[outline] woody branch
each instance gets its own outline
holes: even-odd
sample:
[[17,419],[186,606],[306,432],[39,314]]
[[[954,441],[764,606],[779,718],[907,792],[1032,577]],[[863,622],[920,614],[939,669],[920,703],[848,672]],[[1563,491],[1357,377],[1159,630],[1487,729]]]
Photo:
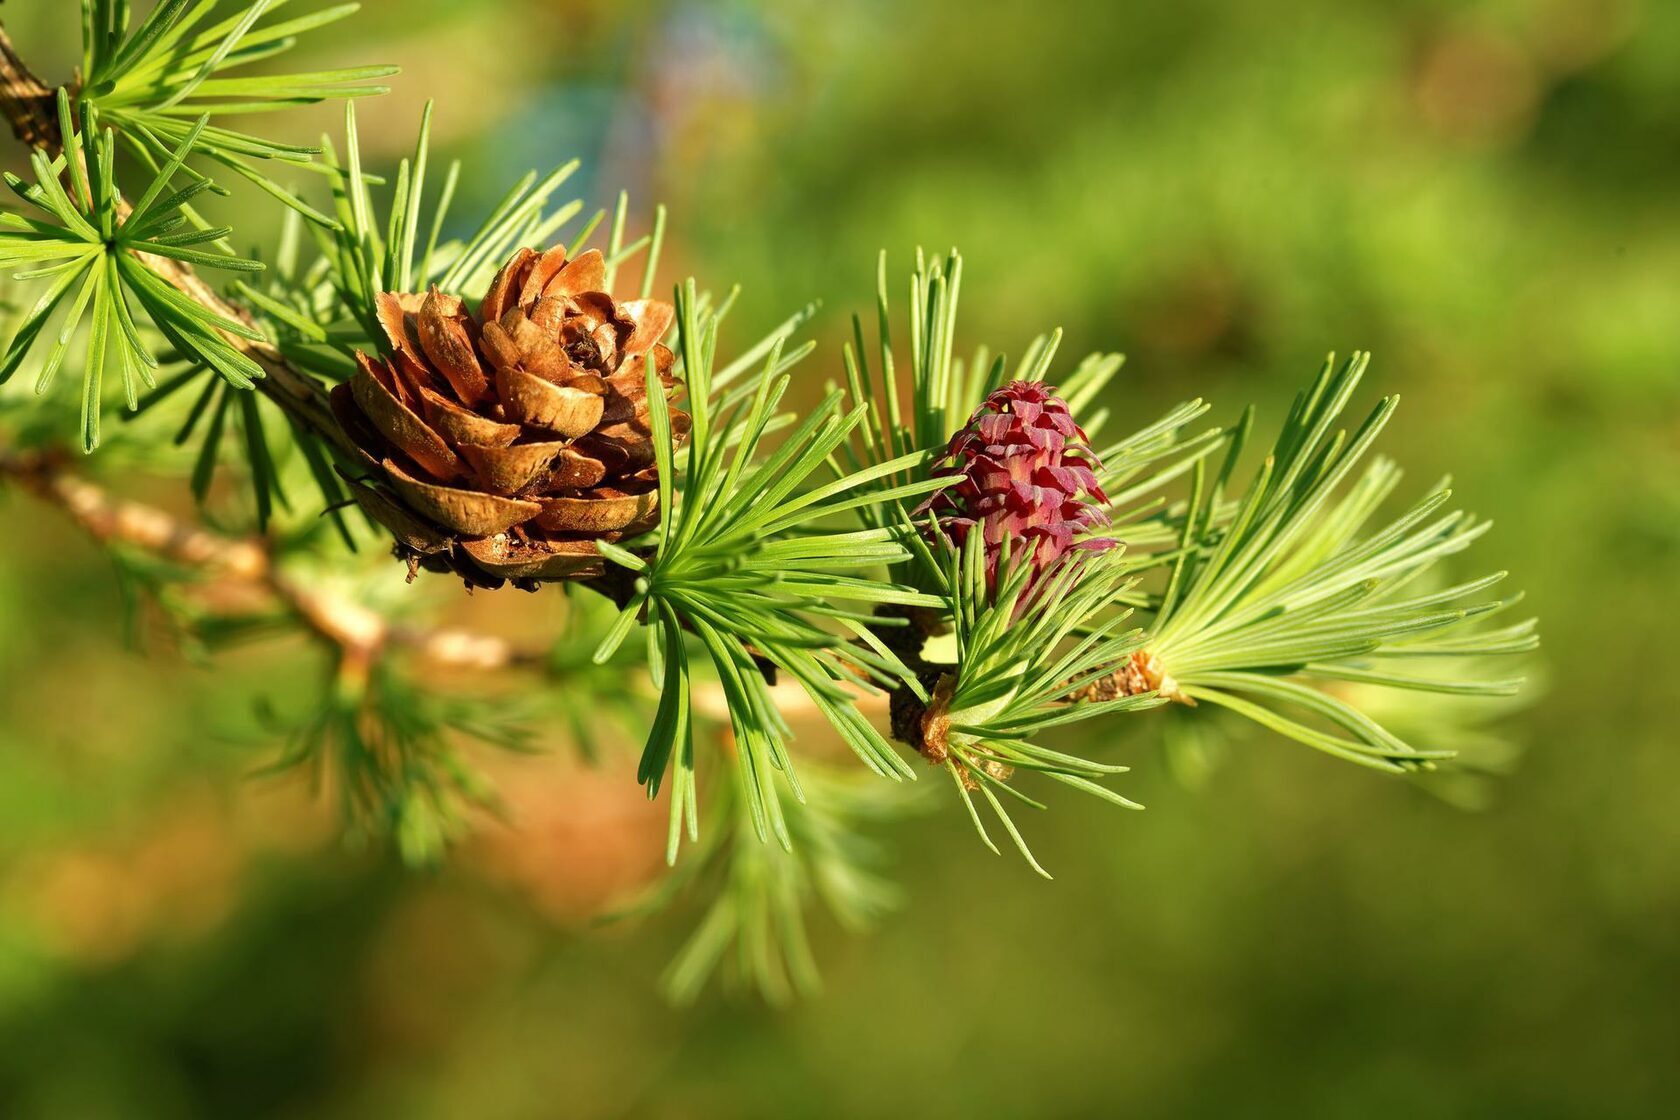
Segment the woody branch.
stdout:
[[104,545],[125,545],[190,568],[227,585],[253,591],[293,613],[312,633],[364,661],[391,649],[404,649],[438,666],[487,670],[541,664],[542,652],[518,647],[501,638],[463,629],[405,626],[349,598],[310,586],[277,564],[262,540],[222,536],[182,520],[155,506],[115,497],[96,484],[68,470],[64,455],[50,452],[13,452],[0,449],[0,481],[8,481],[64,513],[92,538]]

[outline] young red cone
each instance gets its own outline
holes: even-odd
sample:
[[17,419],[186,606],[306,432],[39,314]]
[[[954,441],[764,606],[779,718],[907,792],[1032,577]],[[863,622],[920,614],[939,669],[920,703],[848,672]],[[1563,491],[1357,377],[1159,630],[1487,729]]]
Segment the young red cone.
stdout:
[[1013,557],[1029,549],[1035,571],[1020,602],[1027,603],[1035,586],[1071,551],[1110,548],[1116,541],[1087,535],[1110,523],[1101,505],[1107,501],[1095,473],[1102,468],[1083,431],[1053,387],[1041,382],[1015,381],[991,394],[949,444],[946,463],[934,472],[936,477],[958,477],[962,481],[935,494],[921,509],[934,512],[940,529],[961,547],[977,526],[983,534],[988,579],[995,590],[1003,542],[1008,539]]

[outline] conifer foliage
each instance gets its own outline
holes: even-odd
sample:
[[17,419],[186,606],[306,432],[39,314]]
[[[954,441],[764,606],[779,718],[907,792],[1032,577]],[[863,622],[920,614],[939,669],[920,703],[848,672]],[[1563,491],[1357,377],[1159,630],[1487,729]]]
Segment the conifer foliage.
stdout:
[[[1326,362],[1260,452],[1254,411],[1213,429],[1198,399],[1155,419],[1130,415],[1113,354],[1063,362],[1057,333],[1031,339],[1015,361],[984,347],[958,355],[961,257],[915,258],[906,316],[894,314],[882,255],[871,327],[859,316],[839,356],[815,361],[802,307],[766,337],[738,346],[727,327],[731,306],[690,279],[661,288],[662,208],[638,238],[627,198],[595,212],[560,194],[576,163],[522,177],[461,241],[444,237],[463,166],[433,167],[428,105],[413,155],[382,179],[363,166],[354,101],[383,92],[389,67],[283,74],[267,63],[356,10],[266,0],[161,0],[138,19],[127,0],[81,0],[82,66],[62,87],[45,86],[4,42],[8,113],[33,175],[6,179],[18,201],[0,213],[0,259],[24,296],[0,364],[0,384],[27,367],[41,400],[0,409],[0,453],[36,489],[62,435],[53,388],[79,360],[78,447],[169,471],[168,444],[190,446],[190,485],[218,529],[250,533],[261,545],[250,554],[105,533],[126,571],[206,647],[266,627],[313,633],[328,656],[318,712],[276,722],[283,765],[311,768],[336,787],[358,832],[391,835],[411,862],[433,861],[492,793],[465,760],[476,749],[525,743],[505,694],[430,696],[411,676],[421,658],[467,656],[428,628],[416,595],[392,595],[391,573],[568,598],[570,623],[540,652],[463,647],[568,711],[579,747],[668,803],[672,878],[647,900],[708,891],[703,924],[671,973],[672,992],[689,999],[715,967],[728,967],[774,998],[815,986],[803,917],[813,902],[858,926],[893,902],[867,831],[942,799],[959,804],[986,847],[1011,846],[1042,874],[1017,815],[1060,786],[1126,807],[1122,762],[1170,704],[1222,735],[1244,721],[1335,757],[1403,776],[1453,764],[1429,720],[1431,695],[1509,696],[1521,682],[1491,666],[1535,648],[1534,622],[1509,617],[1517,597],[1489,598],[1502,575],[1444,574],[1488,526],[1449,507],[1444,485],[1394,517],[1381,513],[1401,474],[1372,451],[1395,400],[1344,427],[1367,361]],[[223,180],[251,184],[286,215],[281,241],[247,257],[231,251],[237,227],[215,224]],[[298,147],[231,124],[325,100],[345,101],[345,136]],[[206,566],[261,582],[279,608],[258,626],[193,594]],[[1373,688],[1409,699],[1404,736],[1357,704]],[[138,419],[113,440],[101,421],[115,407]]]

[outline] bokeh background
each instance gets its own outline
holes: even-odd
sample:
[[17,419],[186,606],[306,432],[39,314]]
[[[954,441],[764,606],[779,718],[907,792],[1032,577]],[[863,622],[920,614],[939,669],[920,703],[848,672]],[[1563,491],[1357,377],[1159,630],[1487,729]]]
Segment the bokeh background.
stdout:
[[[716,990],[685,1011],[663,1002],[656,979],[695,913],[602,928],[591,919],[654,874],[662,829],[619,760],[584,770],[555,733],[547,755],[497,766],[516,811],[439,872],[404,873],[383,853],[343,849],[330,816],[297,782],[251,782],[252,750],[224,732],[234,711],[307,684],[312,668],[298,648],[259,648],[205,665],[121,645],[119,593],[103,555],[25,495],[0,495],[0,1106],[7,1117],[1169,1116],[1668,1116],[1680,1084],[1680,752],[1675,741],[1680,484],[1680,5],[1654,0],[1015,2],[856,0],[583,3],[558,0],[372,0],[347,31],[304,47],[312,63],[400,62],[394,93],[363,108],[363,141],[388,165],[407,150],[423,99],[439,98],[438,142],[470,163],[468,212],[526,167],[582,156],[590,198],[608,202],[619,187],[671,205],[670,270],[743,286],[738,341],[820,297],[816,337],[836,344],[851,308],[868,305],[878,248],[903,272],[916,245],[965,250],[964,339],[1010,350],[1059,325],[1069,354],[1120,348],[1130,356],[1111,405],[1142,422],[1184,396],[1208,396],[1228,415],[1251,399],[1273,423],[1327,349],[1373,349],[1373,384],[1405,399],[1386,441],[1419,488],[1450,471],[1464,500],[1496,522],[1483,565],[1514,569],[1544,622],[1548,691],[1505,723],[1526,754],[1472,809],[1256,734],[1209,758],[1165,755],[1147,716],[1114,731],[1142,815],[1067,796],[1027,823],[1055,884],[981,850],[953,805],[892,835],[908,907],[867,939],[817,923],[826,994],[783,1011]],[[20,49],[51,77],[68,73],[75,31],[68,0],[13,0],[2,14]],[[303,137],[336,124],[330,111],[293,122]]]

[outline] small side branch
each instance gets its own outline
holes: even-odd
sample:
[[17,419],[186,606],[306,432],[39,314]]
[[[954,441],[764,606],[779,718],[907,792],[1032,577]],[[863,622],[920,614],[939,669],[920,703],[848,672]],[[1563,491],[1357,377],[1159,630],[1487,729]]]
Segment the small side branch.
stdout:
[[[225,340],[259,364],[267,375],[256,388],[282,409],[293,423],[352,455],[355,450],[332,414],[325,389],[315,379],[292,365],[271,344],[226,334]],[[0,109],[18,140],[55,156],[62,154],[62,139],[52,107],[53,91],[27,65],[15,49],[0,20]],[[188,298],[220,316],[238,322],[253,322],[247,311],[223,299],[190,265],[170,258],[146,256],[146,264]],[[126,215],[130,206],[126,200],[119,202],[119,214]]]

